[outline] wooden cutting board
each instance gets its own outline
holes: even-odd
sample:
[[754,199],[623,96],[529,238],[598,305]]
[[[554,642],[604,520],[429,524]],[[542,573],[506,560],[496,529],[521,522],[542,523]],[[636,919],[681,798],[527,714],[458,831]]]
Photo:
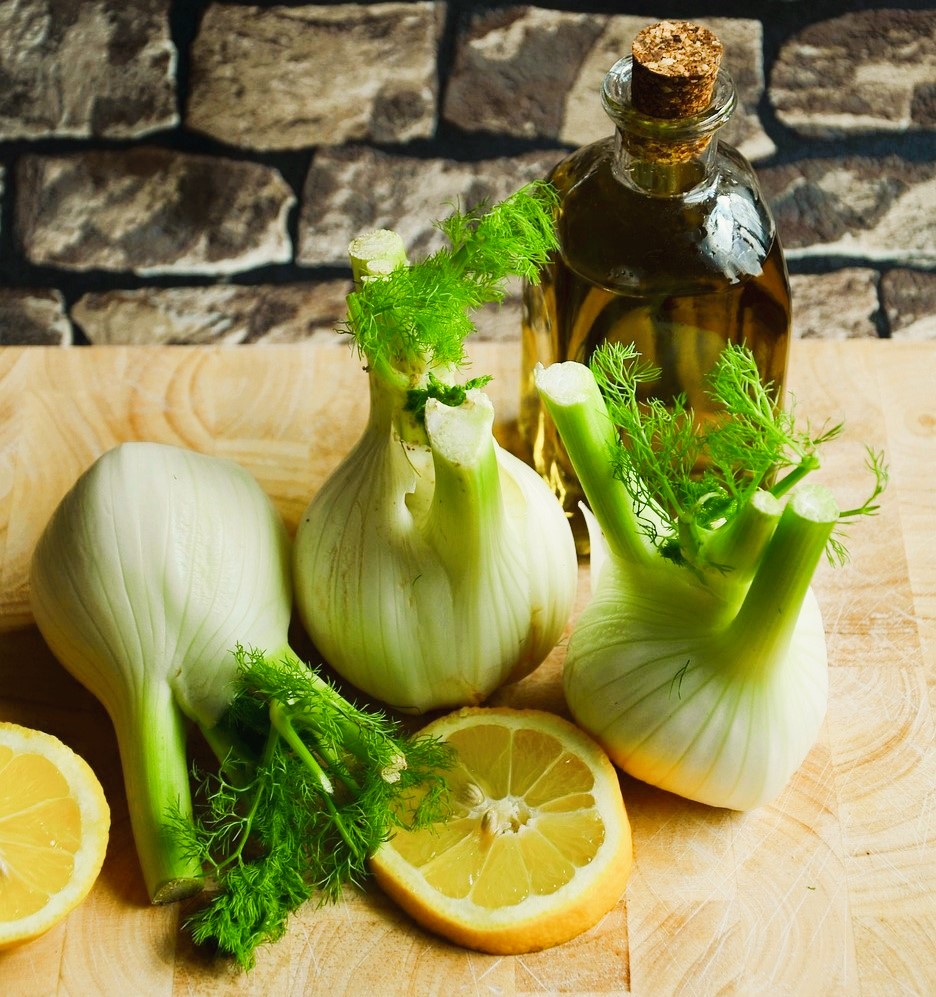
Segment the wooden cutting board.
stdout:
[[[850,564],[840,569],[821,567],[815,585],[827,625],[831,679],[829,710],[820,740],[778,801],[746,815],[703,807],[622,778],[634,832],[636,866],[624,900],[593,930],[564,946],[529,956],[498,958],[457,949],[422,932],[375,890],[349,893],[340,905],[300,911],[283,942],[264,948],[249,976],[196,950],[179,930],[177,909],[149,907],[136,865],[113,735],[104,710],[57,665],[30,624],[26,585],[28,558],[49,513],[79,473],[106,449],[127,438],[159,440],[236,458],[258,477],[293,529],[309,498],[355,439],[366,416],[367,386],[358,361],[342,346],[303,345],[218,348],[0,349],[0,717],[56,733],[87,758],[100,776],[114,813],[106,865],[90,897],[49,935],[0,958],[0,995],[362,994],[514,994],[557,993],[867,995],[936,993],[936,943],[933,714],[936,681],[936,344],[797,341],[790,382],[801,412],[815,422],[846,419],[846,434],[828,450],[824,479],[847,505],[865,496],[864,443],[886,449],[892,475],[881,515],[852,528]],[[501,440],[511,443],[519,362],[513,347],[478,343],[473,352],[477,371],[491,372]],[[497,703],[563,710],[560,647],[533,676],[495,696]],[[578,605],[588,596],[583,566]]]

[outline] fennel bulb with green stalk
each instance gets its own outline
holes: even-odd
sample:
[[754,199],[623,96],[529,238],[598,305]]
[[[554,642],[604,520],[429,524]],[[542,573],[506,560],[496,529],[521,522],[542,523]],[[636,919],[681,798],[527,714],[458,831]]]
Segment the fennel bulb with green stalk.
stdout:
[[[157,443],[125,443],[105,453],[81,475],[56,508],[35,549],[30,570],[30,603],[40,632],[62,665],[102,703],[114,724],[134,838],[148,894],[156,904],[183,899],[201,890],[207,868],[213,882],[212,896],[187,920],[196,942],[209,941],[250,967],[256,945],[282,935],[288,914],[318,891],[334,900],[341,885],[364,874],[368,857],[400,821],[398,800],[418,786],[428,788],[418,822],[438,815],[446,753],[423,739],[402,737],[387,718],[359,710],[295,657],[287,644],[292,598],[288,535],[276,509],[254,478],[235,462]],[[192,723],[199,728],[218,757],[219,771],[203,779],[197,815],[193,809],[186,741]]]
[[819,607],[810,585],[824,552],[845,556],[836,526],[873,511],[887,476],[878,454],[869,461],[876,481],[871,497],[859,508],[841,512],[828,489],[800,481],[818,466],[817,447],[840,432],[840,425],[813,435],[796,431],[790,414],[776,409],[747,348],[730,346],[712,373],[712,394],[728,417],[696,428],[682,397],[668,407],[658,401],[638,402],[638,385],[659,375],[628,346],[602,346],[589,367],[571,361],[536,370],[536,385],[566,447],[591,508],[587,513],[592,550],[590,600],[572,628],[563,674],[565,698],[576,721],[603,745],[613,761],[631,776],[682,796],[718,807],[747,810],[775,799],[799,768],[817,738],[826,710],[828,685],[826,641]]
[[473,328],[467,313],[485,302],[500,300],[508,276],[531,275],[555,244],[548,188],[531,185],[490,210],[454,215],[441,225],[452,245],[418,264],[408,265],[398,235],[381,231],[351,244],[357,286],[348,301],[348,327],[368,369],[370,408],[367,424],[357,444],[313,498],[298,527],[294,549],[296,601],[302,621],[324,659],[350,683],[397,710],[412,713],[478,703],[502,685],[528,675],[555,646],[570,615],[577,585],[577,560],[570,526],[555,496],[533,470],[498,444],[493,433],[494,411],[480,377],[459,385],[455,375],[465,359],[463,341]]
[[232,462],[156,443],[125,443],[103,454],[78,480],[62,500],[40,538],[31,563],[30,600],[37,627],[57,658],[106,708],[117,735],[133,831],[147,889],[154,903],[176,900],[202,889],[202,866],[175,846],[165,831],[165,815],[171,809],[192,810],[185,742],[188,718],[207,731],[215,727],[234,694],[236,666],[233,650],[239,642],[263,648],[275,656],[286,650],[291,601],[287,533],[275,509],[250,474]]

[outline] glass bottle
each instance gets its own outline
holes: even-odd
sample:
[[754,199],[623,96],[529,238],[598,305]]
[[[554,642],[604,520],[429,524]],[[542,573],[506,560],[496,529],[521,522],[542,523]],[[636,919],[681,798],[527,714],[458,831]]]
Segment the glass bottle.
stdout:
[[587,551],[587,535],[578,505],[583,498],[562,444],[536,393],[532,377],[534,364],[568,360],[587,362],[595,348],[605,340],[630,342],[662,371],[658,380],[644,387],[644,395],[667,399],[684,392],[700,419],[713,408],[706,390],[706,375],[726,343],[746,343],[753,351],[761,375],[780,399],[785,378],[790,339],[791,303],[787,269],[773,219],[747,159],[715,136],[735,108],[736,90],[728,74],[718,63],[721,47],[713,34],[686,22],[664,22],[647,30],[666,28],[669,44],[679,45],[694,30],[718,55],[707,60],[708,87],[689,71],[687,81],[658,80],[638,61],[638,39],[633,54],[616,62],[602,86],[602,104],[616,126],[613,135],[578,150],[556,166],[548,177],[560,196],[557,220],[560,249],[542,274],[541,283],[523,288],[522,379],[519,428],[526,456],[550,484],[570,516],[580,553]]

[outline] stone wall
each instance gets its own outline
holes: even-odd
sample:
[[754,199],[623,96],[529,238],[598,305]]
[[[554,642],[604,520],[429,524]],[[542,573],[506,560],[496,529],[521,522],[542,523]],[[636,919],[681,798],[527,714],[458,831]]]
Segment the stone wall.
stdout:
[[[609,132],[597,95],[601,78],[644,24],[661,17],[691,17],[712,26],[726,44],[726,60],[743,98],[729,137],[754,162],[778,221],[793,280],[796,336],[936,338],[936,15],[930,2],[906,2],[899,8],[843,0],[519,5],[460,2],[281,3],[190,0],[6,0],[0,4],[0,343],[96,344],[130,343],[279,342],[316,337],[335,341],[349,279],[344,253],[350,237],[376,226],[397,228],[415,256],[437,244],[431,219],[445,215],[451,202],[500,197],[545,171],[567,151]],[[517,337],[516,300],[479,323],[482,337]]]

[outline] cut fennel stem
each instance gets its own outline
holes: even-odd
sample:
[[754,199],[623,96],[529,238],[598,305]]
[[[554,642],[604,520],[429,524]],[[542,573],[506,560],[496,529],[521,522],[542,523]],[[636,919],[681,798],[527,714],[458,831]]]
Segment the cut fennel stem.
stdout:
[[644,535],[629,490],[611,471],[609,455],[617,433],[592,373],[583,365],[570,362],[536,370],[536,385],[562,437],[591,508],[592,596],[572,630],[563,675],[565,696],[576,722],[595,736],[620,768],[642,781],[710,805],[746,811],[775,799],[802,763],[816,739],[825,714],[828,688],[826,643],[820,611],[809,584],[840,515],[832,495],[820,486],[802,486],[782,508],[772,495],[758,496],[724,535],[713,534],[719,568],[699,573],[663,558]]

